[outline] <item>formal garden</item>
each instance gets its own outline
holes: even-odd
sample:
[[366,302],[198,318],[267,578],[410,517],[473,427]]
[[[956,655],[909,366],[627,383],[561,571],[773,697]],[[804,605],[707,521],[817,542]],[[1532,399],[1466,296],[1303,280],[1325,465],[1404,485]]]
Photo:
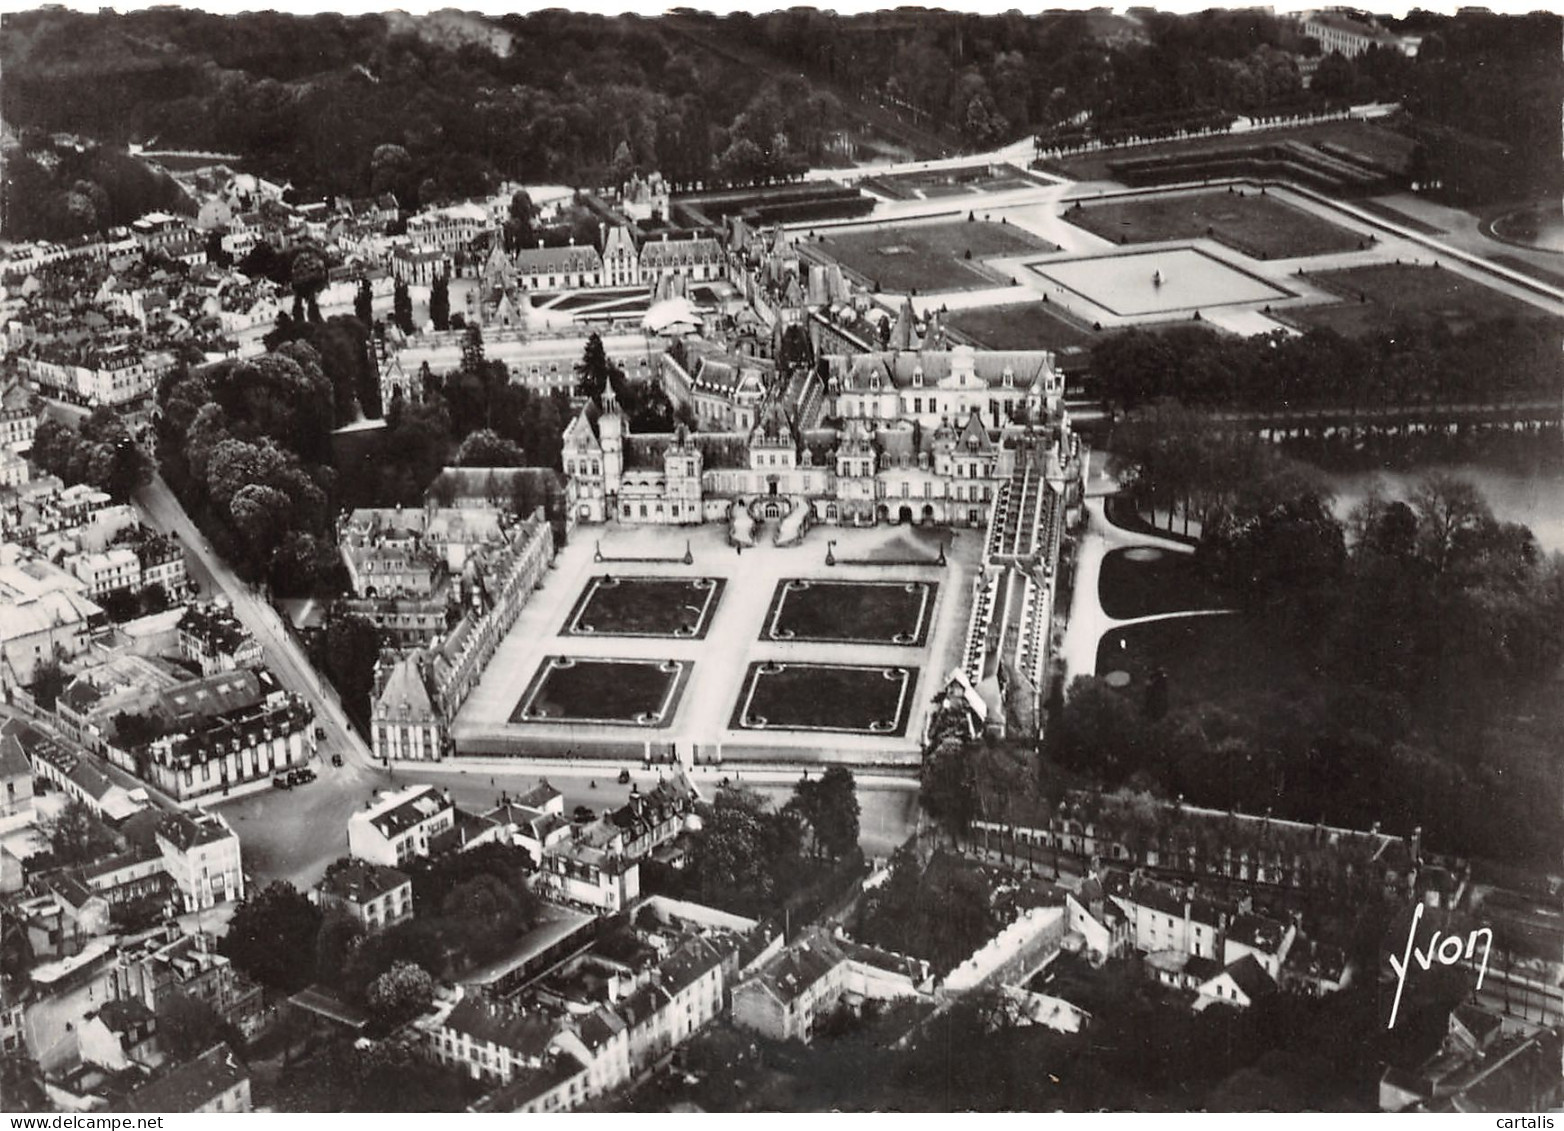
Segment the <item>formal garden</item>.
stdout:
[[905,733],[918,674],[918,668],[762,661],[750,665],[730,725],[734,730],[810,730],[897,737]]
[[920,647],[925,641],[931,624],[938,583],[917,581],[832,581],[787,579],[778,583],[766,619],[762,635],[765,640]]
[[1016,226],[973,219],[968,221],[892,226],[832,232],[813,245],[882,290],[898,293],[930,293],[979,289],[1007,284],[1008,279],[984,268],[980,260],[1001,256],[1016,256],[1034,252],[1058,250],[1053,245]]
[[1028,302],[964,309],[951,312],[944,319],[945,325],[966,335],[985,348],[1004,350],[1027,350],[1042,349],[1060,351],[1075,348],[1089,348],[1097,335],[1082,323],[1071,318],[1050,302]]
[[1456,333],[1502,318],[1558,324],[1560,319],[1526,302],[1436,264],[1411,264],[1395,263],[1308,274],[1307,281],[1342,296],[1342,303],[1290,308],[1286,316],[1306,328],[1327,328],[1349,337],[1361,337],[1381,332],[1404,321],[1441,326]]
[[607,575],[590,578],[560,634],[570,636],[628,636],[703,639],[721,599],[725,581],[715,578],[622,577]]
[[669,725],[693,665],[686,661],[667,660],[590,659],[554,656],[546,657],[511,716],[511,722],[618,724],[661,728]]
[[1062,214],[1067,221],[1115,243],[1134,244],[1198,238],[1213,238],[1255,259],[1304,257],[1355,250],[1366,243],[1367,233],[1354,232],[1251,187],[1223,191],[1170,193],[1085,205],[1078,202]]

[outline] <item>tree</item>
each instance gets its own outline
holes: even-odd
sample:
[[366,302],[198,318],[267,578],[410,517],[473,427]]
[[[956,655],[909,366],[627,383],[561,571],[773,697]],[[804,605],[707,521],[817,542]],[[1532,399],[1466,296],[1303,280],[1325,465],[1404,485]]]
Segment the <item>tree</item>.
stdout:
[[796,786],[790,805],[811,828],[816,847],[832,859],[839,859],[855,850],[858,846],[860,809],[854,778],[850,770],[840,766],[831,766],[819,779],[802,779]]
[[1409,501],[1418,518],[1418,538],[1420,551],[1438,575],[1444,573],[1450,565],[1464,535],[1470,535],[1493,517],[1485,501],[1472,483],[1444,473],[1435,472],[1424,476],[1415,487]]
[[291,268],[291,281],[294,298],[294,317],[297,322],[301,317],[301,310],[307,310],[309,322],[322,321],[316,299],[328,282],[328,266],[325,254],[319,249],[306,244],[295,252]]
[[775,891],[773,848],[773,815],[764,799],[752,791],[725,784],[718,789],[711,805],[703,815],[703,825],[694,853],[699,889],[704,899],[719,905],[766,903]]
[[345,708],[360,727],[366,726],[369,717],[370,699],[374,681],[374,669],[386,641],[385,634],[368,618],[346,611],[339,606],[333,606],[328,616],[323,636],[324,668],[340,695]]
[[525,455],[520,446],[489,429],[481,429],[469,434],[458,448],[455,459],[458,466],[469,467],[519,467],[528,465]]
[[535,239],[533,227],[534,206],[529,194],[525,190],[514,192],[511,200],[509,218],[506,228],[507,245],[512,250],[534,247]]
[[448,279],[443,274],[432,283],[429,306],[430,318],[435,331],[445,332],[450,328],[450,304]]
[[56,700],[66,685],[66,677],[58,656],[52,656],[35,664],[33,681],[30,687],[31,694],[39,707],[47,711],[52,711]]
[[83,864],[96,859],[104,853],[113,850],[115,843],[113,837],[85,804],[78,799],[72,798],[58,816],[43,823],[53,857],[62,864]]
[[600,334],[593,332],[588,338],[581,361],[575,366],[578,379],[576,391],[577,395],[586,396],[600,403],[604,391],[608,386],[611,368]]
[[361,278],[355,294],[354,307],[354,315],[364,326],[369,327],[374,323],[373,312],[373,297],[370,281],[366,278]]
[[185,1063],[218,1044],[226,1043],[235,1048],[243,1048],[243,1036],[234,1025],[227,1021],[206,1001],[176,991],[159,997],[156,1011],[158,1044],[162,1051],[172,1063]]
[[317,935],[321,922],[321,913],[309,899],[285,881],[276,881],[239,903],[220,946],[222,953],[253,978],[276,990],[292,993],[313,982]]
[[1147,728],[1132,705],[1118,692],[1096,677],[1082,675],[1072,682],[1061,714],[1057,758],[1066,767],[1092,773],[1110,783],[1120,782],[1146,761]]
[[370,983],[366,998],[369,1009],[382,1024],[393,1027],[420,1015],[428,1010],[434,999],[434,981],[421,966],[406,962],[398,962]]
[[[315,962],[315,975],[318,982],[341,989],[346,989],[345,977],[351,958],[365,937],[364,929],[356,919],[340,910],[333,910],[325,913],[316,937]],[[326,875],[330,876],[344,861],[338,860],[328,867]]]
[[414,332],[413,309],[409,288],[404,281],[398,280],[394,283],[393,302],[393,320],[404,335],[410,335]]

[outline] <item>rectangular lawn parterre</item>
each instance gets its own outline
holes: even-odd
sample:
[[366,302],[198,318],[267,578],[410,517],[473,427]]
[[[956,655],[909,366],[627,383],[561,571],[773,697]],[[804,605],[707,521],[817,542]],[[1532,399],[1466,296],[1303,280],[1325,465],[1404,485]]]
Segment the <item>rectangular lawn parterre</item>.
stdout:
[[725,584],[722,579],[697,578],[627,577],[607,575],[590,578],[560,633],[569,636],[628,636],[703,639],[719,602]]
[[1306,327],[1330,328],[1350,337],[1391,329],[1399,321],[1441,322],[1458,331],[1478,322],[1504,317],[1561,322],[1554,315],[1453,271],[1430,264],[1381,264],[1307,275],[1308,281],[1343,297],[1343,303],[1289,308],[1286,317]]
[[850,643],[872,645],[921,646],[926,638],[934,612],[937,583],[918,581],[834,581],[787,579],[777,583],[763,628],[762,639],[791,642]]
[[1215,239],[1254,258],[1286,258],[1355,250],[1364,236],[1253,189],[1241,189],[1236,192],[1219,191],[1151,196],[1068,208],[1062,218],[1113,242],[1134,244],[1205,237]]
[[512,714],[510,722],[606,724],[661,728],[670,725],[693,664],[685,661],[606,659],[546,656]]
[[791,730],[824,731],[898,737],[905,733],[919,669],[899,666],[877,667],[767,661],[751,664],[729,725],[736,730]]
[[944,318],[947,326],[970,336],[985,348],[1000,350],[1031,350],[1035,349],[1064,350],[1074,347],[1090,347],[1096,336],[1093,332],[1054,312],[1052,303],[1033,302],[956,310]]
[[1053,245],[1014,225],[978,221],[907,225],[834,232],[814,246],[886,291],[927,293],[979,289],[1003,284],[1008,280],[984,268],[980,260],[1001,256],[1017,256],[1040,250],[1056,250]]

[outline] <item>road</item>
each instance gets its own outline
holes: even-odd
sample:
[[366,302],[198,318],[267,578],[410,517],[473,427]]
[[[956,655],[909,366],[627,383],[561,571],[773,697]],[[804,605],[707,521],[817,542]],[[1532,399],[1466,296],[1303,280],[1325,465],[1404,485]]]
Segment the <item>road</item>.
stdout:
[[[525,764],[506,769],[457,762],[418,766],[402,763],[389,772],[350,765],[339,768],[322,766],[318,781],[289,791],[271,790],[224,804],[220,809],[242,839],[246,871],[260,883],[279,878],[304,889],[317,881],[331,861],[347,852],[347,819],[373,799],[378,790],[430,783],[444,791],[464,810],[481,812],[494,806],[503,794],[520,795],[544,777],[563,793],[566,814],[583,805],[598,813],[624,804],[632,784],[644,792],[657,785],[658,772],[633,769],[630,784],[619,785],[614,767],[584,768]],[[886,857],[911,834],[917,820],[917,783],[909,779],[864,778],[859,785],[861,846],[869,857]],[[753,778],[745,771],[739,783],[754,788],[775,806],[783,805],[791,794],[797,770]],[[707,797],[718,783],[702,779],[696,783]]]
[[[291,790],[267,790],[217,806],[242,839],[246,871],[259,882],[282,878],[303,889],[315,883],[331,861],[345,852],[348,817],[371,801],[379,790],[426,782],[450,791],[458,806],[479,811],[492,807],[503,793],[522,794],[544,776],[565,794],[567,813],[580,804],[598,811],[623,804],[631,786],[616,783],[617,768],[572,767],[543,762],[447,763],[417,767],[402,763],[389,772],[373,761],[369,748],[351,727],[333,691],[316,672],[272,608],[218,557],[160,476],[136,493],[135,500],[151,526],[178,535],[186,548],[191,576],[205,593],[226,595],[239,619],[261,642],[267,664],[285,686],[310,701],[326,734],[321,751],[344,753],[345,765],[335,767],[321,757],[317,781]],[[862,847],[871,856],[886,856],[909,835],[917,819],[917,784],[908,778],[865,779],[860,788]],[[738,774],[776,805],[784,804],[801,770]],[[644,790],[656,785],[657,773],[635,770],[632,781]],[[696,783],[708,794],[719,783],[715,775],[701,774]]]
[[228,599],[236,616],[261,643],[267,665],[283,684],[315,707],[316,723],[326,731],[322,752],[342,753],[350,766],[365,770],[372,768],[371,752],[349,722],[334,692],[315,670],[274,609],[218,557],[161,476],[155,476],[149,484],[135,493],[134,500],[153,527],[178,535],[186,550],[191,573],[208,595],[222,594]]

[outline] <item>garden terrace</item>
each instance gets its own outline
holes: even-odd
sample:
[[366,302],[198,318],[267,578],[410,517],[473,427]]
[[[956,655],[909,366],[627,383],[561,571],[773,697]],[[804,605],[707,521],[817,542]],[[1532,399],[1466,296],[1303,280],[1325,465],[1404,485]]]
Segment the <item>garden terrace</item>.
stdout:
[[1062,215],[1066,220],[1113,242],[1134,244],[1209,237],[1256,259],[1314,256],[1363,247],[1364,237],[1276,198],[1251,189],[1225,191],[1178,193],[1119,200],[1070,208]]
[[734,730],[805,730],[888,736],[904,735],[919,669],[897,666],[884,667],[766,661],[750,664],[730,725]]
[[847,270],[883,290],[898,293],[929,293],[980,289],[1003,284],[1009,280],[984,267],[981,260],[1001,256],[1014,256],[1058,249],[1014,225],[974,220],[833,231],[810,247],[831,257]]
[[1117,179],[1130,184],[1151,184],[1221,176],[1293,176],[1328,191],[1340,191],[1351,184],[1365,189],[1397,183],[1406,175],[1415,141],[1366,121],[1333,121],[1267,130],[1263,134],[1227,135],[1170,141],[1127,150],[1098,150],[1045,161],[1043,167],[1080,181]]
[[674,637],[688,639],[703,639],[718,605],[724,585],[722,579],[699,578],[622,577],[609,575],[591,578],[561,630],[561,635]]
[[1093,331],[1047,301],[969,308],[952,311],[942,317],[945,327],[982,348],[998,350],[1045,350],[1064,351],[1089,349],[1096,336]]
[[687,661],[592,659],[551,656],[545,658],[511,716],[511,722],[608,724],[660,728],[669,726],[693,665]]
[[1286,317],[1306,327],[1329,328],[1349,337],[1364,336],[1389,330],[1399,322],[1408,320],[1442,324],[1457,333],[1478,323],[1508,318],[1559,323],[1554,315],[1448,269],[1431,265],[1380,264],[1308,275],[1309,282],[1343,296],[1343,304],[1303,306],[1286,311]]
[[673,198],[671,209],[682,222],[705,228],[720,226],[728,216],[737,215],[756,228],[778,223],[818,219],[849,218],[863,215],[874,208],[875,200],[856,189],[833,183],[815,183],[707,192]]
[[1294,297],[1292,292],[1195,247],[1176,247],[1027,263],[1026,268],[1044,281],[1119,319],[1172,314],[1230,305],[1256,304]]
[[938,584],[920,581],[832,581],[789,579],[778,582],[765,621],[761,639],[792,642],[841,643],[919,647],[924,643],[931,624]]

